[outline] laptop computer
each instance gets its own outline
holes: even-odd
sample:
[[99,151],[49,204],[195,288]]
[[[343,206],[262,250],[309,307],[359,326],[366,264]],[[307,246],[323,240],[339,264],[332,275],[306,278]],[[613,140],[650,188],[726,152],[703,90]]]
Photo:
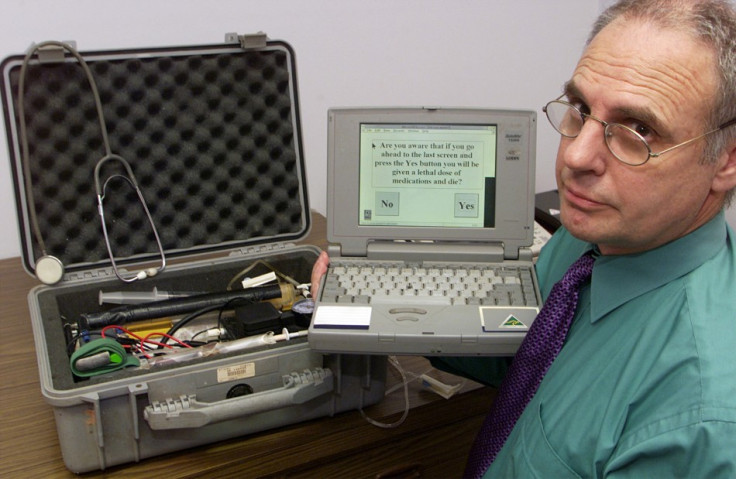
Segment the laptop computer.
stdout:
[[[443,355],[509,355],[515,352],[542,305],[530,246],[533,242],[536,123],[536,112],[467,108],[333,108],[328,113],[327,235],[331,267],[322,281],[308,335],[310,346],[317,351],[341,353]],[[357,274],[368,262],[376,274],[368,284],[361,284],[355,291],[334,279],[335,273]],[[471,286],[439,285],[454,276],[473,276]],[[519,281],[513,272],[522,272],[523,294],[507,289]],[[490,282],[501,291],[490,291],[480,282]],[[454,288],[463,289],[464,298],[456,298]]]

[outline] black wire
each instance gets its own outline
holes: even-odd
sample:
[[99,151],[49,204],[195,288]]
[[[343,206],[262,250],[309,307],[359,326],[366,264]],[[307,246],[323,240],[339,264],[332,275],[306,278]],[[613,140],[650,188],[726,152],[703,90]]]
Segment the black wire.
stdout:
[[174,336],[177,331],[190,322],[202,315],[215,310],[220,309],[223,305],[212,305],[200,309],[193,312],[183,317],[174,325],[167,332],[160,342],[161,344],[158,349],[162,349],[164,344],[166,344],[169,338],[166,336]]
[[67,342],[66,351],[67,349],[67,354],[70,358],[73,353],[75,349],[75,346],[78,340],[80,339],[82,335],[81,333],[77,333],[77,334],[73,336],[71,340]]
[[206,344],[211,341],[209,341],[205,339],[205,341],[199,341],[195,340],[196,337],[203,334],[207,333],[210,329],[204,329],[192,335],[192,336],[188,341],[184,341],[188,344],[191,345],[195,343],[198,344]]
[[[81,331],[76,333],[67,343],[66,348],[68,355],[70,358],[76,348],[76,344],[82,337],[86,335],[93,336],[102,336],[101,331],[94,330],[96,331]],[[66,328],[67,325],[64,326]],[[70,327],[72,325],[68,325]]]
[[157,348],[163,349],[169,338],[166,336],[172,336],[183,327],[197,318],[209,312],[219,310],[218,317],[218,328],[221,328],[221,317],[224,310],[229,308],[234,303],[241,302],[248,303],[252,303],[252,301],[242,298],[233,298],[221,304],[207,306],[191,313],[183,317],[173,326],[169,330],[160,342],[162,344]]

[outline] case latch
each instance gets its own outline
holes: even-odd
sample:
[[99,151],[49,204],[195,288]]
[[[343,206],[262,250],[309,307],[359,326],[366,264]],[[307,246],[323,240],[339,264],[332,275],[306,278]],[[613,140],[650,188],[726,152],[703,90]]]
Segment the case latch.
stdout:
[[266,33],[262,32],[258,32],[258,33],[241,35],[234,33],[227,33],[224,40],[228,43],[238,43],[242,49],[247,49],[262,48],[267,46],[267,42],[268,38]]
[[[65,50],[62,46],[56,45],[48,45],[37,49],[37,54],[39,62],[44,63],[59,63],[65,61]],[[76,49],[76,41],[66,41],[62,43],[70,46],[71,48]],[[34,49],[35,44],[28,49]]]

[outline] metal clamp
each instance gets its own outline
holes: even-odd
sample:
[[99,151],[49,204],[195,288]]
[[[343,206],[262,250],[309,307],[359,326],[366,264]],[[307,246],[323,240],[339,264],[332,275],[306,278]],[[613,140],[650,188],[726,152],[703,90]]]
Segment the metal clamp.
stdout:
[[225,43],[238,43],[242,49],[253,49],[266,47],[268,38],[266,33],[262,32],[259,32],[254,34],[250,34],[240,35],[236,33],[227,33],[225,36]]

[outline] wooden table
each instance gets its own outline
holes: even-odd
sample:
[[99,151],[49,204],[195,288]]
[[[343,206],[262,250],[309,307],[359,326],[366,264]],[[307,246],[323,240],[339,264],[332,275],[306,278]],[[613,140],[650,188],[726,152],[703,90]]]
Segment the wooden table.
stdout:
[[[470,445],[495,395],[495,391],[468,382],[463,391],[447,401],[422,388],[417,380],[410,383],[410,412],[405,422],[395,429],[382,429],[368,423],[357,410],[183,451],[84,475],[88,477],[182,478],[191,477],[430,477],[460,477]],[[0,260],[0,375],[0,478],[51,478],[76,477],[63,464],[51,406],[45,403],[41,393],[27,300],[28,291],[38,283],[23,270],[19,258]],[[366,409],[367,416],[385,422],[394,422],[404,410],[403,394],[400,387],[378,404]],[[325,247],[325,219],[315,214],[312,232],[305,242]],[[419,374],[431,368],[424,358],[400,357],[400,362],[407,371]],[[390,369],[387,390],[400,381],[397,373]],[[447,383],[457,383],[458,377],[432,373]]]

